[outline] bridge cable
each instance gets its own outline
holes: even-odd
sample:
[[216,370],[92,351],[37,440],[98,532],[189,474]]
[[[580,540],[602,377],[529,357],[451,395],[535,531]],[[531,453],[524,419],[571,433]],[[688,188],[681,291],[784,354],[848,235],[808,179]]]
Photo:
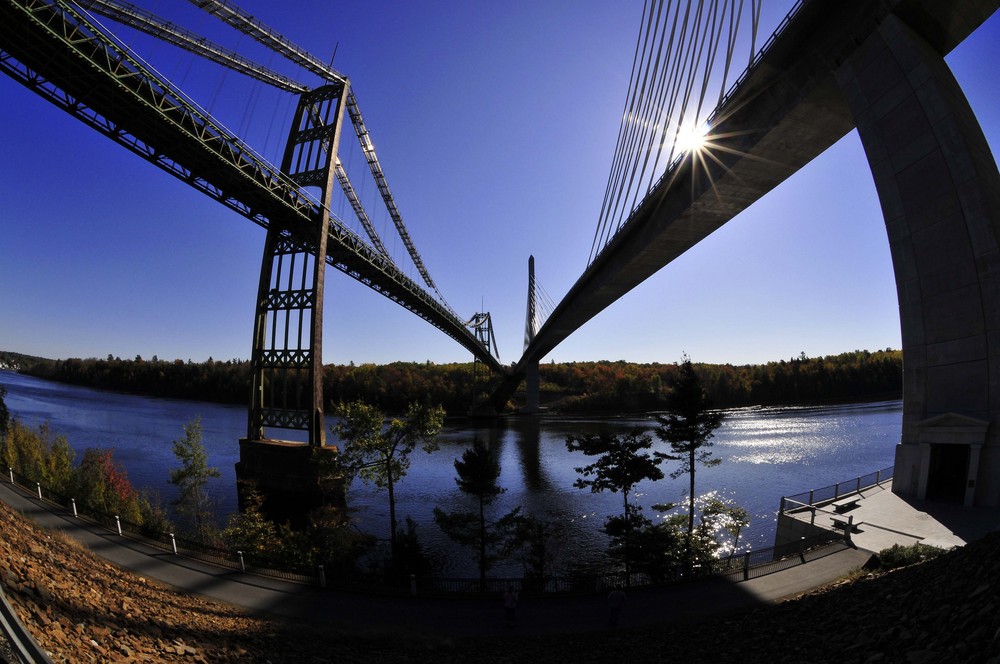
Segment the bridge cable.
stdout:
[[[308,87],[249,60],[232,51],[171,23],[134,5],[116,0],[80,0],[79,4],[97,13],[139,30],[282,90],[299,93],[307,91]],[[347,80],[343,75],[232,5],[221,2],[190,1],[285,57],[328,80]],[[362,144],[369,164],[391,216],[411,258],[427,285],[434,290],[441,302],[454,314],[427,271],[402,221],[369,140]],[[360,222],[377,250],[388,256],[383,244],[375,231],[362,207],[355,205],[353,190],[345,173],[340,172],[338,179]],[[357,133],[367,135],[353,92],[349,90],[349,100],[353,102],[350,114]]]
[[[627,158],[619,162],[613,204],[606,212],[602,244],[606,244],[617,229],[613,227],[613,219],[618,216],[623,200],[623,195],[628,189],[634,179],[635,166],[643,141],[643,134],[649,132],[650,127],[655,127],[658,121],[656,105],[652,99],[663,99],[665,68],[658,78],[653,96],[644,95],[645,99],[638,103],[643,108],[638,117],[632,117],[632,125],[626,150]],[[653,38],[651,49],[661,55],[666,47],[663,61],[668,63],[678,38],[676,19],[672,24],[669,38],[664,48],[664,33],[657,38],[655,32],[651,34]],[[651,13],[650,22],[664,26],[668,25],[668,21],[660,17],[669,16],[670,8],[668,3],[667,14],[662,14],[662,1],[655,16]],[[649,72],[649,62],[647,61],[645,70]]]
[[[702,77],[699,96],[693,115],[694,123],[698,123],[702,115],[702,110],[714,64],[718,45],[722,32],[722,22],[718,20],[718,0],[713,0],[710,11],[711,20],[706,20],[704,32],[699,35],[697,53],[694,58],[685,92],[682,109],[674,131],[674,140],[670,142],[670,147],[667,158],[668,165],[673,161],[677,145],[683,131],[697,131],[697,125],[685,127],[685,118],[689,113],[692,92],[699,69],[702,73]],[[652,189],[654,182],[652,178],[656,172],[662,150],[662,140],[653,167],[646,191]],[[706,50],[708,54],[703,68],[700,64],[702,57]],[[633,197],[633,210],[635,200],[640,192],[637,188]],[[725,5],[721,12],[725,13]]]
[[[635,208],[637,198],[643,182],[655,140],[657,155],[662,151],[670,127],[669,120],[672,115],[668,114],[661,117],[659,122],[653,124],[647,133],[645,144],[637,151],[630,175],[627,191],[632,192],[632,200],[628,203],[627,210],[624,206],[617,210],[618,214],[615,226],[616,232],[622,227],[625,214]],[[687,50],[681,61],[682,65],[676,71],[683,72],[689,62],[694,62],[694,54],[702,42],[696,38],[703,16],[704,3],[699,1],[691,26],[690,34],[687,30],[689,26],[687,13],[681,32],[681,47],[687,39]],[[689,74],[687,82],[685,100],[681,107],[681,119],[677,123],[678,130],[683,121],[686,99],[690,92],[692,78]],[[680,86],[680,75],[675,80],[676,86],[671,95],[671,106],[675,103],[676,91]],[[658,111],[662,110],[662,105],[654,104],[654,110]],[[639,164],[640,154],[643,158],[641,168]]]
[[[652,103],[653,97],[648,97],[639,103],[645,109],[638,118],[633,117],[629,143],[627,147],[627,159],[619,162],[613,206],[606,211],[602,244],[606,244],[619,225],[613,221],[621,216],[622,212],[623,194],[633,186],[635,175],[635,168],[643,140],[642,132],[649,133],[651,127],[655,129],[657,122],[651,120],[656,114],[658,106],[662,108],[663,91],[673,86],[668,80],[664,79],[668,70],[664,69],[657,86],[655,97],[660,101],[656,104]],[[668,59],[676,48],[679,53],[686,38],[687,26],[690,19],[690,8],[691,4],[689,0],[679,35],[677,29],[677,21],[680,9],[675,10],[670,35],[664,48],[664,39],[662,35],[656,40],[656,33],[652,33],[654,40],[651,48],[661,53],[666,47]],[[650,22],[667,25],[669,15],[669,7],[666,15],[658,11],[656,16],[650,15]],[[645,68],[648,73],[650,64],[647,60]]]
[[[620,221],[624,213],[623,206],[628,192],[634,188],[636,171],[642,148],[642,143],[649,139],[639,135],[640,128],[646,136],[652,137],[663,118],[659,118],[659,122],[650,122],[647,115],[635,124],[636,136],[627,164],[623,165],[624,170],[620,174],[620,182],[617,192],[614,207],[610,210],[606,225],[607,239],[620,228]],[[674,28],[671,32],[668,49],[672,52],[676,41],[677,53],[680,55],[688,38],[688,28],[691,17],[691,4],[689,0],[678,35],[676,28],[679,11],[674,14]],[[678,75],[682,68],[676,66],[676,59],[666,84],[666,88],[660,87],[661,92],[670,88],[670,106],[676,97]],[[660,104],[652,105],[652,97],[643,101],[648,113],[662,110],[662,96],[658,95]],[[663,50],[663,41],[661,37],[659,46],[655,49],[659,52]],[[664,69],[664,75],[668,74],[669,69]]]
[[300,93],[307,91],[308,87],[270,69],[241,56],[235,52],[161,18],[154,14],[129,3],[112,0],[76,0],[76,4],[86,9],[143,32],[205,58],[285,91]]
[[[628,120],[632,115],[635,102],[635,88],[638,83],[638,71],[640,60],[640,44],[644,44],[643,32],[641,29],[637,36],[632,67],[629,79],[629,90],[622,114],[622,120],[619,128],[615,151],[612,161],[612,168],[606,188],[599,218],[600,222],[595,232],[589,261],[592,261],[597,247],[599,237],[603,237],[605,214],[612,193],[614,176],[620,160],[624,158],[624,150],[626,130],[631,126]],[[644,3],[643,17],[646,17],[649,6],[649,0]],[[650,12],[648,20],[652,20],[652,12]]]
[[[128,3],[111,0],[80,0],[80,4],[94,12],[144,32],[179,47],[183,48],[214,62],[285,91],[300,93],[308,90],[309,88],[247,59],[232,51],[183,29],[153,14]],[[360,204],[348,177],[342,166],[338,163],[336,167],[336,177],[361,224],[376,249],[385,256],[390,257],[381,240],[371,224],[364,209]],[[213,103],[221,88],[221,81],[212,97]],[[249,103],[244,110],[244,123],[250,108]]]
[[[188,0],[193,4],[287,58],[327,80],[346,81],[346,77],[321,61],[310,53],[294,44],[232,3],[221,0]],[[353,90],[349,90],[347,101],[349,115],[371,171],[394,224],[414,264],[427,286],[433,290],[444,305],[453,312],[429,274],[407,230],[389,189],[368,132],[364,124]]]
[[[678,3],[669,3],[665,12],[661,1],[644,5],[641,28],[637,39],[627,97],[615,150],[588,262],[592,263],[639,205],[664,177],[659,174],[660,164],[666,162],[666,172],[672,171],[688,149],[679,142],[685,132],[699,130],[712,79],[720,68],[721,87],[716,107],[723,101],[746,7],[744,0],[689,0],[683,10]],[[750,0],[750,64],[754,61],[762,0]],[[719,66],[719,48],[724,45],[725,53]]]

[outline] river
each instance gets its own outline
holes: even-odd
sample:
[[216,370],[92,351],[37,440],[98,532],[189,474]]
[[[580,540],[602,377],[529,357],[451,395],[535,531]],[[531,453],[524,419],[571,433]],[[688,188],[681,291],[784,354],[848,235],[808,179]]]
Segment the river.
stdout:
[[[400,521],[408,514],[416,521],[421,542],[445,558],[445,573],[468,575],[474,568],[472,551],[455,548],[433,522],[433,506],[447,510],[471,509],[455,483],[453,462],[476,435],[497,448],[502,468],[500,482],[506,491],[496,502],[497,511],[521,506],[524,511],[558,523],[562,545],[583,560],[607,546],[599,528],[606,515],[621,513],[621,494],[596,494],[574,488],[575,467],[590,463],[591,458],[566,450],[565,435],[596,430],[603,425],[619,430],[655,427],[652,418],[640,416],[586,418],[549,415],[539,418],[509,418],[492,427],[449,421],[439,439],[440,449],[432,454],[415,451],[409,473],[397,486],[397,509]],[[901,429],[902,404],[899,400],[831,406],[732,409],[716,432],[712,452],[724,461],[715,467],[697,469],[697,494],[713,491],[747,508],[753,521],[740,538],[740,547],[760,548],[772,545],[779,497],[844,481],[891,466]],[[178,466],[170,442],[183,436],[182,425],[200,416],[209,463],[219,469],[222,477],[209,485],[222,516],[236,509],[235,464],[238,459],[238,439],[246,434],[246,408],[219,404],[135,396],[56,383],[0,370],[0,382],[7,390],[6,402],[11,414],[32,427],[47,421],[54,432],[66,436],[79,457],[87,447],[111,448],[135,486],[152,488],[167,503],[177,493],[168,481],[170,469]],[[363,530],[384,538],[388,533],[388,508],[385,494],[355,480],[348,497],[356,523]],[[648,517],[655,518],[651,504],[686,501],[687,476],[639,484],[635,497]]]

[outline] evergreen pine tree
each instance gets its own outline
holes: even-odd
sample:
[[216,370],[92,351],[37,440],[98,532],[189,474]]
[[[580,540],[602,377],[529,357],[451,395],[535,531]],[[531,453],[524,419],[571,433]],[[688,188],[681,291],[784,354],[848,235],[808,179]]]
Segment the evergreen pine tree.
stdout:
[[713,458],[710,449],[715,429],[720,426],[723,416],[722,412],[710,410],[710,403],[689,358],[685,356],[678,375],[671,386],[667,401],[667,412],[656,416],[658,426],[655,433],[661,440],[670,444],[672,454],[656,452],[657,457],[680,462],[680,466],[670,474],[673,479],[685,474],[689,476],[688,503],[688,519],[685,548],[685,557],[687,564],[691,564],[691,541],[694,533],[695,513],[695,481],[697,464],[709,467],[718,465],[722,459]]

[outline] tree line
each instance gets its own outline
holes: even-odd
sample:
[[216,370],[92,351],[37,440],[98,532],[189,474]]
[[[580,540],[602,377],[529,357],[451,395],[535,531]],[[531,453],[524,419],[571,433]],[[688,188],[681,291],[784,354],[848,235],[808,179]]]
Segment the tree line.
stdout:
[[[902,351],[888,349],[872,352],[862,350],[811,359],[803,354],[789,359],[753,365],[712,364],[698,363],[693,365],[709,398],[718,408],[854,401],[902,397]],[[54,360],[19,356],[21,372],[54,381],[144,395],[228,403],[246,403],[250,389],[251,373],[249,361],[237,360],[199,362],[136,358],[125,359],[109,356],[105,358]],[[441,404],[449,415],[462,415],[493,386],[475,373],[473,363],[394,362],[390,364],[328,365],[324,368],[324,394],[330,403],[365,401],[392,413],[404,413],[410,403],[420,401]],[[542,404],[564,411],[610,412],[662,410],[666,405],[669,385],[677,377],[678,363],[593,362],[547,363],[540,367]],[[515,396],[515,401],[523,400],[523,392]]]
[[[858,401],[883,398],[900,398],[902,393],[902,351],[887,349],[873,352],[862,350],[810,359],[803,353],[791,359],[751,365],[693,363],[693,367],[709,398],[716,407],[727,408],[760,405],[766,406],[811,403]],[[558,363],[540,365],[543,399],[567,411],[654,411],[666,408],[669,392],[666,388],[677,378],[680,364],[603,362]]]

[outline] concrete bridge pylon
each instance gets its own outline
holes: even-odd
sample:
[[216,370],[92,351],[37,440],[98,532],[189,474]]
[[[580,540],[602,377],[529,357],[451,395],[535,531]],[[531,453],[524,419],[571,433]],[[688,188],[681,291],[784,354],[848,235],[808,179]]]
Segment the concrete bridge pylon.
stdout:
[[[525,350],[530,346],[535,337],[538,327],[537,298],[537,288],[535,276],[534,256],[530,255],[528,261],[528,283],[524,346]],[[528,413],[537,413],[540,408],[540,388],[539,363],[536,359],[526,364],[525,371],[526,403],[523,412]]]
[[835,72],[858,129],[871,169],[884,216],[897,285],[904,359],[903,433],[896,449],[893,489],[899,495],[960,502],[966,505],[1000,505],[1000,226],[1000,172],[967,99],[933,42],[933,32],[922,31],[921,21],[891,13],[870,36]]

